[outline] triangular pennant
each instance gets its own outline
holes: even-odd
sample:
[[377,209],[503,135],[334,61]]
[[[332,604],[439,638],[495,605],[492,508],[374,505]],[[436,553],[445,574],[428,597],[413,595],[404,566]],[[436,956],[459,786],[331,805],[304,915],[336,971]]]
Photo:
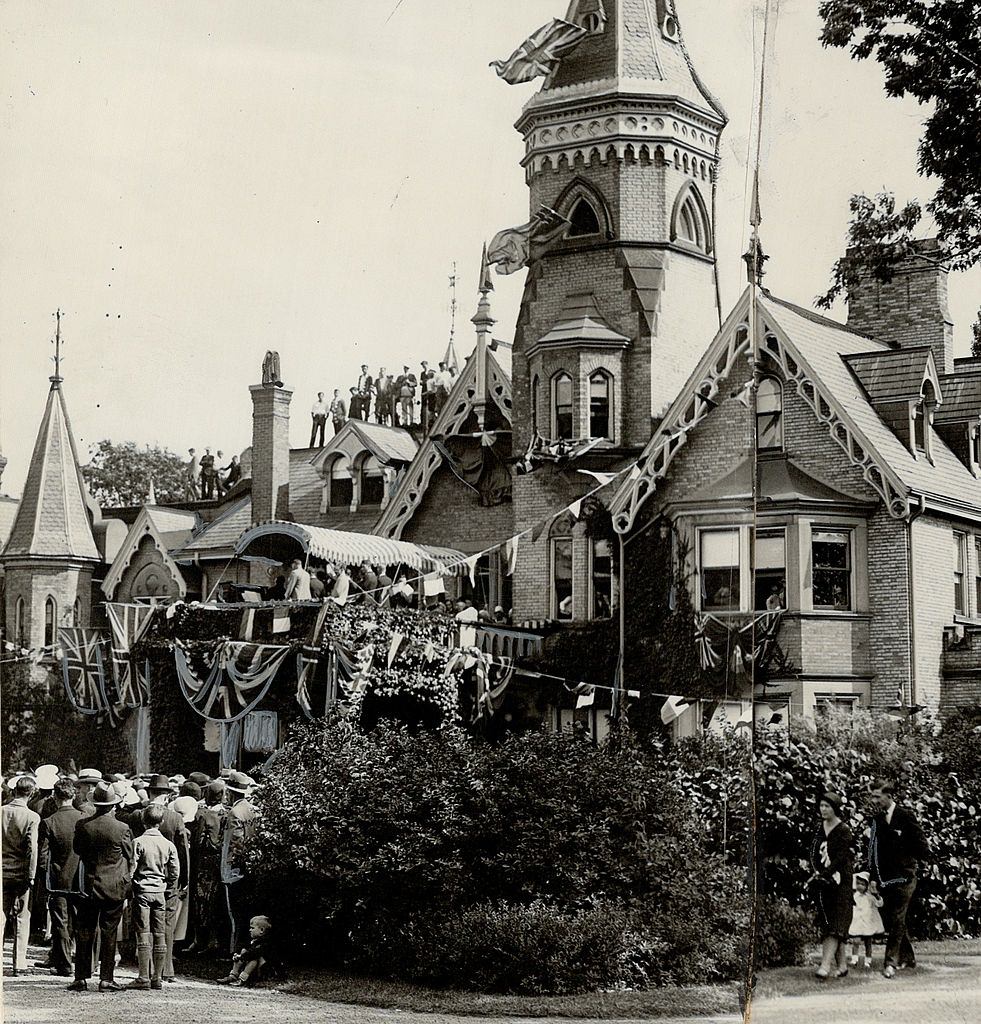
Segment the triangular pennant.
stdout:
[[669,696],[661,708],[661,720],[664,725],[669,725],[683,714],[691,705],[687,699],[681,696]]
[[518,550],[519,536],[516,535],[507,541],[505,546],[506,560],[506,574],[510,576],[514,574],[517,562],[517,554]]
[[399,632],[393,632],[390,643],[387,655],[387,665],[390,669],[405,640],[405,635]]
[[568,511],[578,520],[580,517],[583,503],[583,499],[578,499],[568,507]]

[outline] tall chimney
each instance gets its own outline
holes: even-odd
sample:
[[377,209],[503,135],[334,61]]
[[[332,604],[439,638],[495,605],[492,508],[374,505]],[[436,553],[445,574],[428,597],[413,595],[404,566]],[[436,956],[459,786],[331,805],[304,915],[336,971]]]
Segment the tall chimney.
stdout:
[[879,281],[866,269],[861,269],[859,281],[850,289],[848,297],[848,325],[881,341],[905,348],[928,345],[933,349],[938,372],[945,375],[953,372],[953,328],[948,303],[948,271],[936,239],[928,239],[916,243],[917,254],[901,261],[890,282]]
[[289,411],[292,392],[283,388],[279,378],[278,353],[268,353],[263,368],[263,383],[249,387],[253,404],[252,466],[252,523],[285,518],[289,511],[289,479],[290,457],[289,434]]

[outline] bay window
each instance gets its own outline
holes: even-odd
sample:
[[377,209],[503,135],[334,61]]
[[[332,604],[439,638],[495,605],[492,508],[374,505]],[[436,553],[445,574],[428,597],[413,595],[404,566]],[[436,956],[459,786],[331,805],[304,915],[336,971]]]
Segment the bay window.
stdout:
[[845,611],[852,609],[852,581],[851,532],[847,530],[830,530],[815,528],[812,532],[811,554],[812,558],[813,604],[814,609]]
[[755,544],[754,607],[756,611],[771,611],[787,608],[786,583],[786,555],[785,534],[783,530],[775,531],[758,531]]
[[710,611],[740,611],[741,564],[740,559],[740,528],[702,530],[699,535],[699,563],[701,598],[701,608]]
[[610,377],[602,371],[596,371],[589,377],[590,399],[590,406],[589,410],[590,420],[589,436],[595,438],[613,439],[613,431],[611,418],[612,396],[612,382]]

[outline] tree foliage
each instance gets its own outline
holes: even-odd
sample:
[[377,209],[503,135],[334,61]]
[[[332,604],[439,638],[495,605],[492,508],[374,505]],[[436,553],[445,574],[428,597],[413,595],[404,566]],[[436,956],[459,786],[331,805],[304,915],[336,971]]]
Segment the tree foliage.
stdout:
[[972,326],[972,331],[973,337],[971,349],[972,358],[981,358],[981,310],[980,308],[977,317]]
[[107,438],[90,447],[90,462],[82,468],[82,473],[94,498],[103,507],[119,507],[141,505],[146,501],[150,485],[152,480],[158,503],[174,502],[184,499],[184,464],[177,454],[155,445],[141,447],[131,441],[115,443]]
[[897,260],[908,254],[913,231],[926,211],[934,221],[950,269],[966,269],[981,260],[981,153],[977,127],[981,120],[981,3],[975,0],[822,0],[819,11],[824,23],[821,40],[826,47],[848,48],[857,61],[874,57],[884,69],[886,94],[895,97],[910,96],[931,107],[918,148],[919,174],[939,180],[937,192],[924,208],[915,199],[896,211],[894,196],[853,196],[849,246],[858,250],[835,264],[831,289],[818,302],[826,307],[853,282],[858,259],[865,257],[879,278],[887,281]]

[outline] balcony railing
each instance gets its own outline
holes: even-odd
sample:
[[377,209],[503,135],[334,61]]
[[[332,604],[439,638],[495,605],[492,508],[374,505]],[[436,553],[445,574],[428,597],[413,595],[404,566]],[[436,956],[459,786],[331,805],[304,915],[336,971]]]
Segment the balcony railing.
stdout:
[[540,634],[534,631],[513,626],[504,626],[481,624],[477,628],[477,645],[480,650],[495,657],[505,657],[515,660],[537,656],[541,653],[543,638]]

